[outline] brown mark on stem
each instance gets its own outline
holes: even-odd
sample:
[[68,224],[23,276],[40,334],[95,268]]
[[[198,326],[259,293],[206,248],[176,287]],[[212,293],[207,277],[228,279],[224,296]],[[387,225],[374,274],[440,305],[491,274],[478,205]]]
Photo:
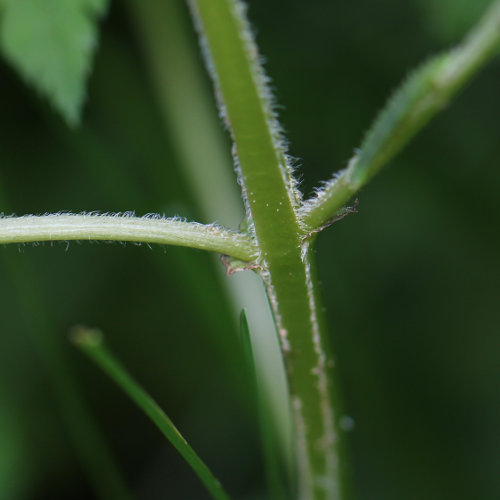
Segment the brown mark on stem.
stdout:
[[256,270],[261,269],[260,265],[254,262],[246,262],[236,259],[222,253],[221,257],[221,261],[225,268],[226,272],[226,277],[237,272],[248,270]]

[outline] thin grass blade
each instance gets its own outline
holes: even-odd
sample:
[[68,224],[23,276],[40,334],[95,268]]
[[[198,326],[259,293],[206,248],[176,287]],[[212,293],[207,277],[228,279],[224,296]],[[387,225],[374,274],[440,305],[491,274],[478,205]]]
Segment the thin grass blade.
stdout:
[[258,379],[258,371],[256,366],[253,352],[249,327],[246,315],[246,310],[242,309],[240,316],[240,337],[247,365],[247,370],[257,411],[257,416],[259,421],[262,445],[270,497],[275,500],[285,500],[291,496],[286,486],[288,483],[283,459],[283,455],[280,451],[279,443],[273,430],[273,419],[271,413],[271,405],[267,404],[265,396],[263,392],[260,388],[260,383]]
[[230,498],[216,478],[187,442],[169,418],[151,397],[128,373],[125,369],[108,350],[104,344],[102,334],[99,330],[82,327],[76,327],[71,334],[72,341],[113,380],[125,393],[149,417],[162,433],[188,463],[215,500],[226,500]]

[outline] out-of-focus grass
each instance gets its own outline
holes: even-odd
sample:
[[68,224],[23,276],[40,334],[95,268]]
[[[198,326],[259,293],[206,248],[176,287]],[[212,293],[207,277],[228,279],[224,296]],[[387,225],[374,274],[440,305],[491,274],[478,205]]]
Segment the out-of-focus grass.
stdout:
[[164,436],[175,448],[191,467],[205,487],[215,500],[230,500],[220,483],[212,474],[207,466],[190,446],[169,418],[153,399],[133,378],[105,346],[103,336],[100,330],[80,326],[73,328],[70,334],[72,342],[81,349],[109,378],[115,382],[118,386],[144,413],[156,426]]

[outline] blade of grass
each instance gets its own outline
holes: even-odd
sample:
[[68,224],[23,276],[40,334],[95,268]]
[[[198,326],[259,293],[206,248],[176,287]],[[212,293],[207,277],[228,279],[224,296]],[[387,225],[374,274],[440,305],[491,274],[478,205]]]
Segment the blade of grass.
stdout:
[[99,330],[82,327],[75,327],[71,333],[71,339],[92,360],[117,384],[130,399],[136,403],[153,422],[167,439],[176,449],[188,463],[215,500],[229,500],[229,497],[219,482],[183,437],[168,417],[158,405],[130,375],[105,347],[102,334]]
[[313,230],[324,224],[335,215],[336,211],[340,208],[388,162],[440,111],[446,107],[450,100],[500,49],[500,1],[496,0],[461,44],[448,52],[433,58],[416,70],[397,91],[380,114],[366,136],[359,151],[350,161],[346,169],[333,178],[324,188],[318,191],[315,198],[304,203],[300,210],[303,222],[308,230]]
[[278,438],[273,431],[273,419],[271,414],[272,408],[266,400],[265,394],[261,389],[261,382],[258,377],[254,356],[251,337],[245,309],[242,309],[240,316],[240,335],[243,348],[247,363],[247,370],[257,410],[263,452],[267,479],[270,492],[269,498],[276,500],[285,500],[291,496],[290,491],[286,488],[287,480],[286,475],[286,470],[282,461],[282,455],[279,447]]
[[[197,52],[186,25],[189,20],[184,14],[182,2],[166,2],[162,0],[151,0],[144,2],[130,0],[126,3],[131,13],[130,17],[138,34],[138,40],[143,49],[159,109],[168,129],[173,147],[182,167],[181,171],[188,181],[195,202],[200,209],[204,221],[217,221],[227,227],[236,228],[244,216],[229,152],[229,146],[222,136],[221,129],[209,88],[203,78]],[[212,195],[216,191],[220,196]]]

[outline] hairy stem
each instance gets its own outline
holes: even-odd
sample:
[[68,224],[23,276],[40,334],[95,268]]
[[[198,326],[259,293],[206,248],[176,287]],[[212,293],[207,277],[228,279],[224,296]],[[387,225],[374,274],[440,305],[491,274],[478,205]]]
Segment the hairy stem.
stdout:
[[218,226],[201,224],[170,219],[116,215],[94,215],[52,214],[54,215],[11,217],[0,218],[0,243],[20,243],[46,241],[91,240],[136,242],[183,246],[226,254],[244,261],[252,261],[256,255],[256,249],[250,238],[242,234],[226,230]]
[[234,141],[235,160],[239,168],[240,181],[260,253],[259,259],[286,363],[293,411],[297,486],[297,495],[303,499],[339,499],[341,489],[338,465],[336,429],[332,403],[332,381],[328,373],[329,357],[326,346],[324,330],[320,327],[319,314],[310,268],[309,253],[303,258],[301,239],[304,235],[295,211],[299,196],[295,189],[266,86],[265,78],[258,62],[258,54],[245,20],[242,4],[234,0],[191,0],[192,11],[199,28],[223,114]]
[[301,209],[303,223],[310,229],[318,228],[335,215],[336,211],[341,207],[408,143],[412,137],[422,129],[436,114],[447,106],[450,100],[500,49],[500,1],[497,0],[461,44],[454,49],[432,59],[416,70],[398,90],[381,113],[366,136],[359,151],[350,161],[347,168],[326,185],[313,200],[306,202]]

